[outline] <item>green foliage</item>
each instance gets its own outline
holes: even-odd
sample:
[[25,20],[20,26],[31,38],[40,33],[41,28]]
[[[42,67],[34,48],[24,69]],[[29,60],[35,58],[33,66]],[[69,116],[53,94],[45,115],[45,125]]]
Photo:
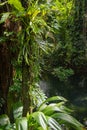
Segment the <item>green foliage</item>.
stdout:
[[20,0],[14,0],[16,1],[12,0],[8,0],[8,4],[13,5],[15,8],[16,9],[20,12],[25,10],[23,9],[25,8],[23,8],[21,3]]
[[5,12],[7,13],[3,13],[2,18],[1,16],[0,24],[6,21],[10,14],[9,12]]
[[22,117],[23,109],[23,107],[21,103],[17,103],[13,105],[13,112],[14,120],[15,120]]
[[44,99],[45,101],[47,97],[46,96],[40,88],[41,87],[37,84],[33,84],[35,85],[31,86],[29,93],[30,97],[31,97],[32,105],[33,109],[38,106],[38,108],[43,101],[44,103]]
[[3,114],[5,115],[1,115],[0,118],[0,129],[3,130],[9,127],[6,126],[10,126],[10,121],[7,115]]
[[[59,27],[56,31],[55,29],[55,36],[56,44],[53,51],[48,55],[46,55],[44,56],[45,64],[43,67],[45,71],[45,73],[47,72],[51,74],[51,73],[53,74],[61,80],[65,81],[71,76],[78,73],[84,75],[84,69],[85,71],[86,69],[87,64],[86,58],[87,60],[86,56],[87,48],[85,39],[85,35],[83,31],[81,30],[85,30],[85,25],[86,21],[84,20],[85,10],[85,1],[80,1],[78,2],[77,0],[75,1],[72,0],[68,1],[61,1],[57,0],[56,2],[56,8],[55,6],[53,7],[58,9],[58,13],[57,15],[53,15],[49,16],[52,17],[55,21],[55,16],[56,18],[56,26]],[[63,67],[62,68],[62,69],[59,68]],[[81,71],[82,69],[83,71]]]
[[[82,128],[81,124],[74,118],[72,116],[68,115],[65,113],[61,114],[63,113],[58,113],[56,114],[55,114],[51,117],[53,117],[59,120],[59,119],[63,121],[61,122],[64,123],[71,127],[73,126],[75,130],[81,130]],[[78,126],[79,126],[79,127],[78,128]]]
[[10,123],[9,119],[7,115],[1,115],[0,118],[0,125],[4,126],[10,124]]
[[53,72],[51,73],[55,76],[58,77],[60,81],[64,81],[68,80],[68,77],[72,76],[74,73],[72,69],[66,69],[62,67],[58,67],[60,68],[54,68]]
[[[13,64],[16,69],[14,69],[14,74],[13,81],[13,85],[10,86],[9,91],[10,92],[17,93],[15,94],[20,95],[21,91],[21,87],[22,77],[20,65],[16,63],[16,65],[14,62]],[[16,61],[15,60],[15,62],[16,62]]]
[[[27,84],[29,88],[29,92],[25,92],[30,94],[29,95],[32,103],[30,107],[39,105],[38,111],[29,115],[28,116],[29,127],[36,129],[38,128],[40,130],[41,128],[45,130],[49,128],[49,126],[53,129],[61,129],[61,126],[57,123],[61,123],[60,119],[64,120],[63,124],[64,123],[68,121],[71,124],[77,127],[77,125],[80,126],[80,124],[75,120],[70,116],[67,115],[67,113],[65,109],[65,107],[62,107],[63,103],[53,104],[46,104],[46,102],[53,101],[54,99],[55,98],[49,99],[46,100],[48,101],[43,102],[41,106],[40,105],[41,102],[44,101],[45,97],[43,93],[41,92],[39,93],[40,90],[36,88],[36,83],[38,82],[40,74],[40,65],[42,61],[43,53],[46,54],[47,58],[45,58],[47,63],[46,66],[48,71],[52,73],[56,76],[62,81],[67,80],[69,76],[73,75],[75,70],[74,71],[73,66],[81,66],[83,61],[85,61],[84,59],[85,45],[83,48],[82,39],[83,39],[82,28],[80,28],[80,26],[83,20],[83,12],[80,5],[84,5],[79,2],[79,4],[75,3],[75,5],[73,4],[73,0],[68,0],[70,1],[65,0],[59,1],[61,0],[47,1],[38,1],[40,0],[33,1],[33,0],[25,2],[27,5],[25,9],[23,5],[22,7],[22,2],[19,0],[8,0],[8,1],[0,4],[0,6],[4,5],[8,3],[10,7],[11,8],[9,12],[3,13],[0,22],[0,24],[3,24],[8,19],[10,20],[9,21],[14,23],[18,22],[19,27],[18,30],[14,31],[14,33],[9,31],[10,30],[6,28],[6,29],[3,34],[5,36],[0,38],[0,42],[5,42],[8,38],[10,42],[16,41],[17,43],[18,57],[18,61],[19,61],[21,65],[23,61],[28,65],[29,69],[29,75],[26,76],[29,77],[29,78],[26,84]],[[14,77],[14,84],[10,89],[10,91],[16,92],[20,93],[21,82],[19,80],[19,76],[15,76],[17,77]],[[18,121],[17,128],[19,130],[24,128],[25,127],[21,124],[25,124],[27,130],[27,126],[25,122],[28,121],[24,118],[25,119],[18,119],[21,121]],[[55,117],[56,119],[56,117],[55,112],[59,112],[58,115],[62,117],[57,119],[60,122],[56,122]],[[49,47],[49,43],[56,43],[53,48],[51,45]],[[77,7],[79,7],[79,10],[77,10]],[[53,116],[53,118],[51,114],[55,114]],[[68,117],[66,121],[66,116],[68,116]],[[80,24],[77,26],[78,22]],[[13,48],[11,50],[15,51]],[[71,123],[74,122],[75,121],[75,123]],[[80,127],[77,128],[80,129]],[[40,98],[41,100],[38,99]]]
[[22,117],[24,118],[18,119],[16,121],[16,130],[28,130],[28,126],[27,123],[28,125],[26,117]]
[[[53,21],[52,26],[51,25],[49,19],[51,12],[54,17],[55,15],[55,11],[58,12],[57,8],[53,8],[56,7],[56,0],[53,4],[53,2],[44,1],[44,3],[39,1],[38,0],[34,1],[33,0],[25,2],[25,6],[27,4],[26,9],[24,5],[22,5],[22,1],[18,0],[8,0],[8,5],[10,5],[9,15],[8,16],[6,11],[6,13],[2,14],[1,22],[6,22],[7,19],[9,19],[9,24],[11,23],[12,25],[17,22],[18,24],[18,30],[17,28],[14,32],[15,27],[12,29],[14,33],[10,33],[8,27],[4,32],[4,36],[8,37],[9,41],[14,42],[12,43],[17,42],[16,50],[18,50],[18,55],[17,57],[19,62],[23,67],[23,64],[25,64],[25,68],[22,67],[22,72],[27,69],[28,73],[24,74],[25,73],[21,73],[23,78],[25,74],[29,78],[23,79],[22,80],[23,82],[22,83],[26,82],[26,86],[25,87],[28,88],[26,92],[26,94],[23,95],[23,98],[25,98],[25,96],[28,92],[28,96],[30,100],[30,101],[32,105],[32,98],[34,97],[35,101],[37,96],[36,94],[36,97],[31,94],[31,88],[33,88],[38,81],[39,80],[40,72],[40,66],[43,54],[43,52],[47,54],[50,49],[49,48],[49,43],[47,40],[48,37],[54,40],[55,39],[53,34],[54,34],[55,23],[56,24],[58,23],[54,21],[56,20],[56,18],[50,21]],[[14,77],[15,84],[9,89],[14,92],[16,92],[14,91],[20,92],[20,83],[18,78],[16,76],[16,81]],[[5,14],[7,16],[4,18]],[[25,82],[24,80],[28,79]],[[12,51],[14,51],[13,49],[12,47]],[[23,85],[21,86],[24,87]],[[35,88],[34,90],[36,91]],[[15,38],[15,42],[14,40]],[[34,102],[36,103],[36,101]],[[13,37],[10,37],[11,36]],[[34,94],[34,91],[33,92]]]
[[[13,130],[29,130],[27,129],[32,130],[30,129],[35,130],[46,130],[51,129],[58,130],[62,130],[62,125],[64,125],[68,128],[74,128],[76,130],[82,130],[83,125],[78,122],[75,118],[70,115],[71,110],[70,110],[66,107],[65,106],[66,99],[62,97],[58,96],[53,97],[49,98],[42,103],[39,107],[37,107],[36,111],[30,114],[27,114],[27,117],[17,118],[15,124],[14,124],[12,129],[10,129],[11,127],[9,126],[9,129],[11,130],[15,129]],[[6,115],[5,120],[5,122],[8,117]],[[1,116],[1,121],[3,121],[3,119]]]

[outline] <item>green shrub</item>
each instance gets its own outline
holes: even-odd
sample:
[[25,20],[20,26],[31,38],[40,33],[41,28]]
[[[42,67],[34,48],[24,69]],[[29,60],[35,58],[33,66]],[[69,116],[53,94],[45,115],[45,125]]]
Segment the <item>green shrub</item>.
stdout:
[[[21,117],[16,119],[15,124],[11,125],[9,121],[9,119],[5,114],[5,116],[3,119],[3,116],[0,117],[0,122],[2,122],[4,121],[4,125],[3,123],[1,125],[1,130],[6,130],[4,129],[9,130],[61,130],[63,129],[62,126],[66,127],[69,130],[73,128],[75,130],[82,130],[83,126],[80,122],[78,122],[75,118],[71,116],[71,110],[65,106],[65,102],[67,101],[66,99],[60,96],[53,96],[55,97],[48,98],[44,101],[43,102],[40,106],[37,107],[36,111],[31,113],[30,115],[28,112],[26,117]],[[6,122],[7,120],[7,124]]]

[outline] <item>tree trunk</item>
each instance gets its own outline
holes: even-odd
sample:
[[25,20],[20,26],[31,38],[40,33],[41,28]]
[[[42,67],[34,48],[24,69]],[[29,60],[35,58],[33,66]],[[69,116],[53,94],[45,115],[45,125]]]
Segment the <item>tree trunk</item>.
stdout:
[[[13,73],[13,68],[11,62],[11,53],[9,48],[10,44],[6,41],[2,41],[2,43],[0,40],[0,114],[8,113],[7,112],[7,99],[9,87],[12,83]],[[3,34],[5,29],[6,29],[4,26],[4,24],[0,24],[0,37],[3,37],[4,39],[4,34]],[[8,6],[7,4],[5,5],[0,7],[0,12],[2,13],[6,11],[8,11]],[[3,2],[6,0],[1,0],[1,2]]]
[[9,87],[11,85],[12,81],[12,72],[13,72],[11,63],[10,54],[9,50],[6,43],[2,43],[4,44],[0,44],[0,97],[1,101],[0,114],[8,113],[7,112],[7,99]]
[[29,86],[30,76],[29,67],[26,63],[24,59],[23,58],[22,65],[22,94],[23,108],[23,116],[26,116],[27,112],[30,112],[31,100],[30,101],[29,91],[30,87]]

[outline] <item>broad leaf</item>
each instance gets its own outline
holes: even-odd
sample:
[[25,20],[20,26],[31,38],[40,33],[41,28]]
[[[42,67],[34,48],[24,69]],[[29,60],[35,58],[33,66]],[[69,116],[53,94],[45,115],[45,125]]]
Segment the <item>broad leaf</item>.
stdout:
[[6,21],[10,14],[9,12],[5,12],[7,13],[3,13],[2,18],[1,16],[0,24]]
[[7,115],[1,115],[0,118],[0,126],[3,126],[11,124],[10,123],[10,121]]
[[55,112],[62,112],[64,111],[60,108],[56,106],[58,105],[54,103],[49,104],[45,109],[44,107],[43,113],[47,115],[51,115]]
[[21,107],[17,107],[17,108],[13,110],[14,119],[16,119],[20,117],[22,117],[23,107],[24,106],[19,106]]
[[45,116],[42,112],[36,112],[32,114],[32,116],[35,120],[43,129],[43,130],[47,130],[47,120]]
[[27,118],[25,117],[21,118],[20,118],[16,120],[16,130],[28,130],[28,127]]
[[20,1],[21,0],[8,0],[8,2],[9,4],[14,6],[16,10],[17,9],[19,11],[24,11],[24,9]]
[[56,96],[49,98],[42,103],[39,108],[40,109],[41,108],[43,104],[50,102],[58,101],[62,101],[66,102],[67,100],[64,98],[60,96]]
[[64,113],[55,113],[57,114],[53,114],[52,116],[54,119],[58,119],[59,121],[59,119],[63,121],[64,124],[70,125],[70,126],[75,128],[75,130],[82,130],[83,125],[75,119],[75,118],[68,114]]
[[62,130],[60,124],[54,119],[50,117],[46,118],[48,119],[48,125],[54,130]]

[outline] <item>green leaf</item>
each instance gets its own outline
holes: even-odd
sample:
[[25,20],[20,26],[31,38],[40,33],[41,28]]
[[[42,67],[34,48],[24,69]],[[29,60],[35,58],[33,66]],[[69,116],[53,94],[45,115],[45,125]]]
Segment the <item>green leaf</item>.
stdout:
[[64,97],[58,96],[54,96],[50,98],[49,98],[42,103],[38,109],[40,109],[42,106],[43,105],[46,103],[56,101],[62,101],[66,102],[67,101]]
[[47,117],[48,121],[48,125],[54,130],[62,130],[60,124],[54,119],[50,117]]
[[55,113],[57,114],[53,114],[52,116],[54,119],[58,119],[59,120],[60,119],[61,120],[66,124],[70,125],[70,126],[75,128],[77,130],[82,130],[83,125],[75,119],[75,118],[68,114],[64,113]]
[[19,11],[24,11],[24,9],[20,1],[21,0],[8,0],[8,2],[9,4],[14,6],[16,10],[17,9]]
[[16,120],[16,130],[28,130],[28,125],[27,118],[25,117],[21,118],[20,118]]
[[48,106],[45,104],[41,105],[40,105],[39,109],[37,110],[42,111]]
[[47,99],[45,102],[49,102],[52,101],[50,102],[55,101],[65,101],[66,102],[67,101],[64,97],[60,96],[54,96],[52,97]]
[[23,106],[21,106],[17,107],[17,108],[13,110],[14,119],[16,119],[20,117],[22,117]]
[[6,1],[1,3],[0,2],[0,6],[2,6],[6,4],[8,2]]
[[10,14],[9,12],[5,12],[7,13],[3,13],[2,18],[1,16],[0,24],[6,21]]
[[1,115],[0,118],[0,126],[3,126],[11,124],[10,123],[10,121],[7,115],[3,114],[5,115]]
[[6,41],[6,37],[0,37],[0,43],[4,43]]
[[35,120],[43,129],[43,130],[47,130],[47,120],[45,115],[41,112],[36,112],[32,114],[32,116]]
[[40,10],[36,10],[33,12],[32,19],[33,20],[34,20],[40,12]]
[[55,112],[63,112],[63,110],[58,107],[56,103],[53,103],[49,104],[45,109],[44,107],[43,113],[47,115],[51,115]]

